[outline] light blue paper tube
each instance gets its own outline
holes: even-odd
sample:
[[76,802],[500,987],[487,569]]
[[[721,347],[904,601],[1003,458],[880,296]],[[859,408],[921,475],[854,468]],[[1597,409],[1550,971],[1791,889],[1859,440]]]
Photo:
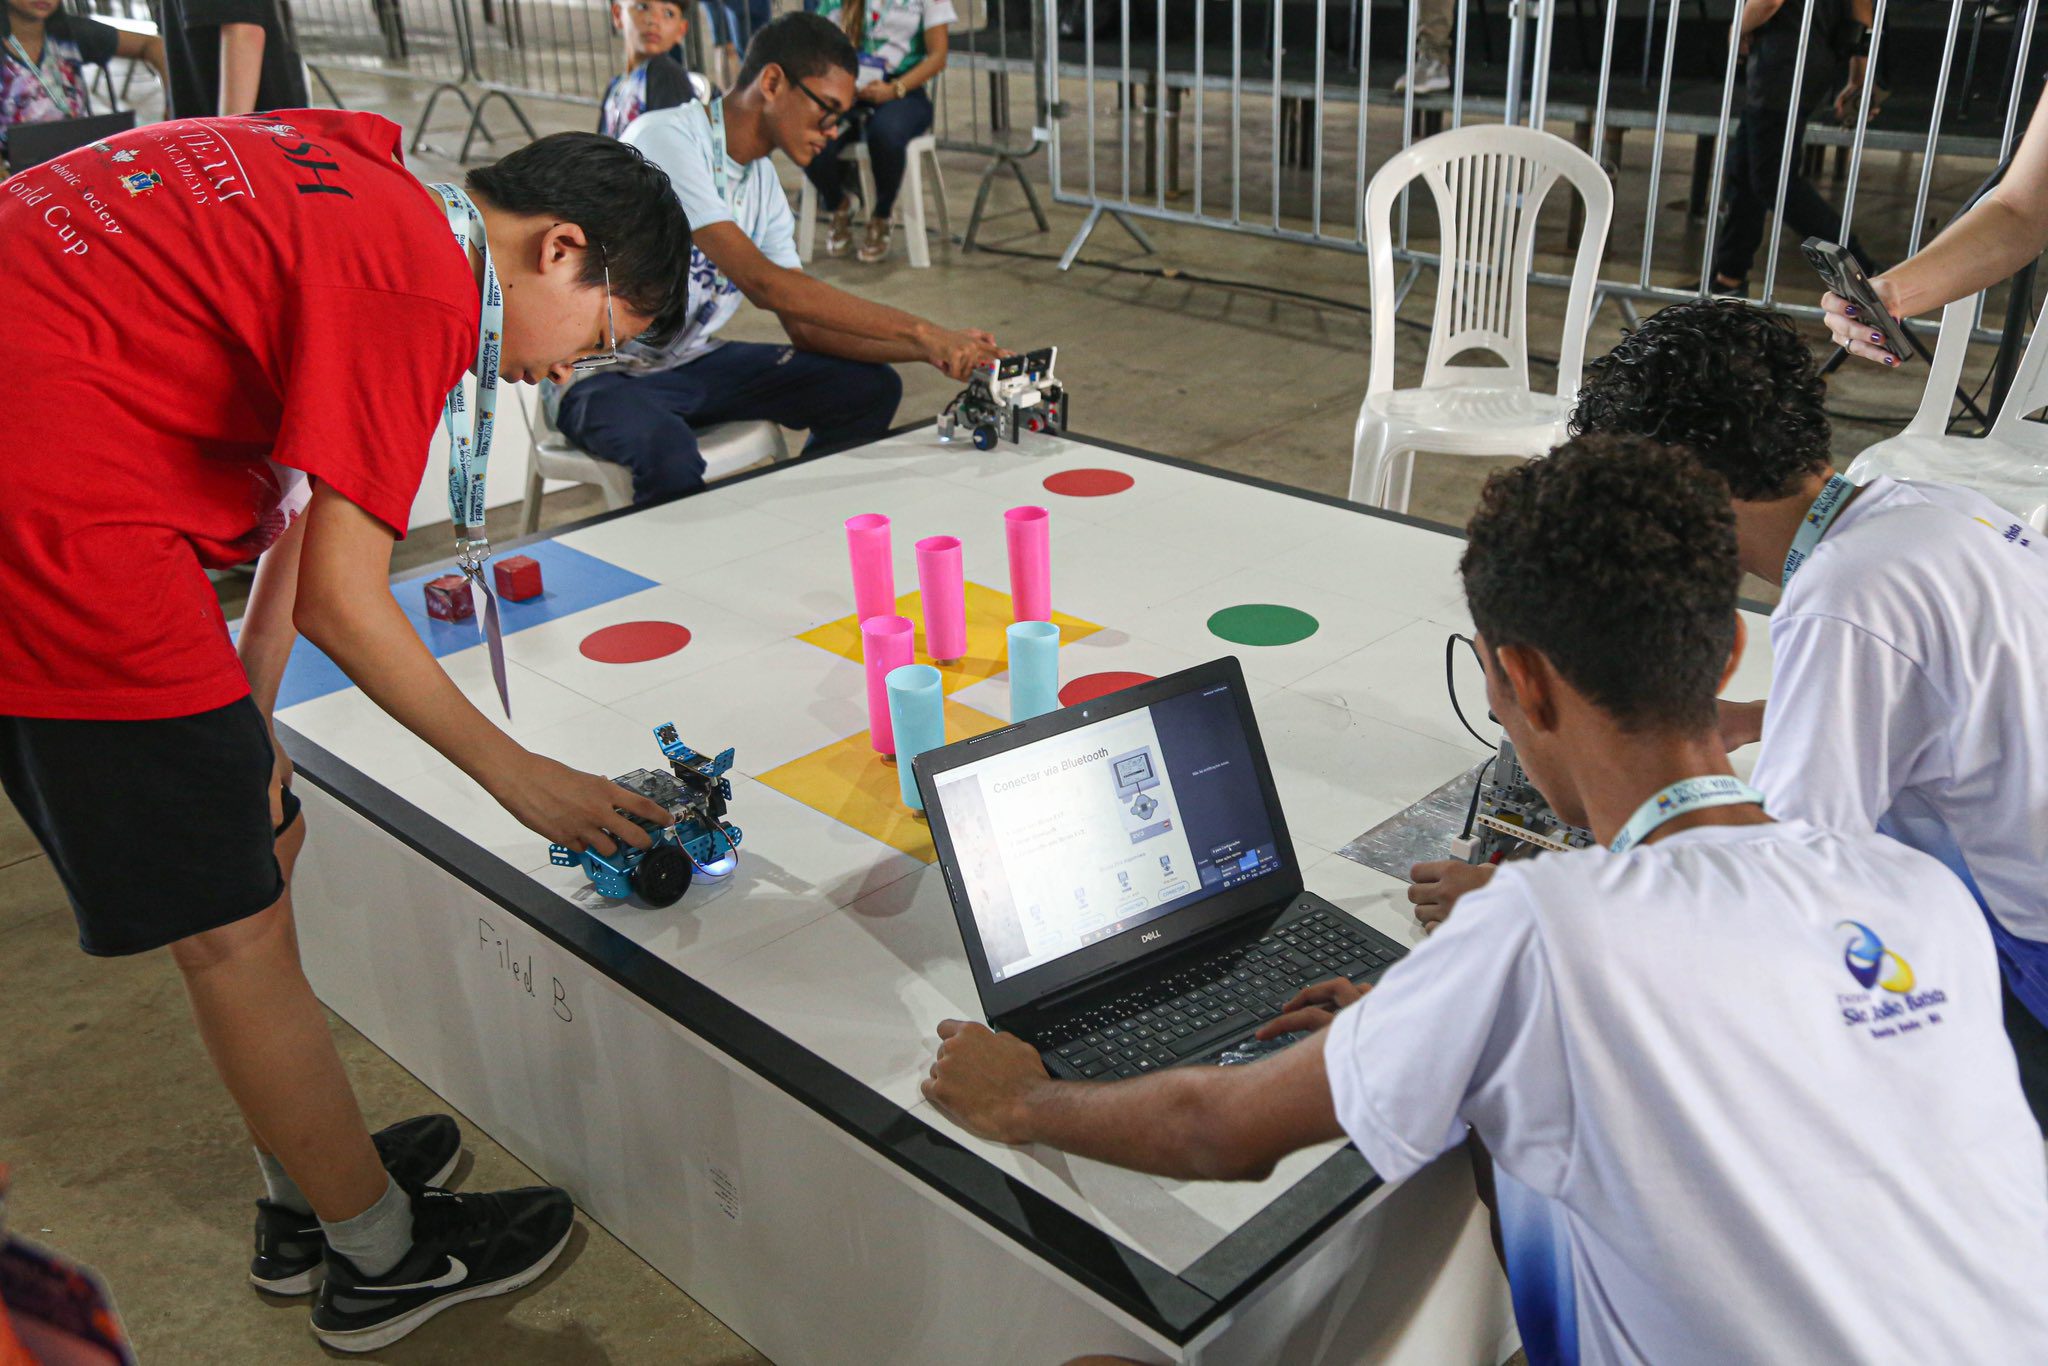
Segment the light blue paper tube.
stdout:
[[893,730],[900,791],[903,801],[914,810],[924,810],[914,775],[913,760],[921,752],[945,745],[942,679],[938,670],[930,665],[911,664],[892,669],[886,677],[889,711]]
[[1014,723],[1056,710],[1058,706],[1058,650],[1061,632],[1056,624],[1044,621],[1019,621],[1006,628],[1010,683],[1010,721]]

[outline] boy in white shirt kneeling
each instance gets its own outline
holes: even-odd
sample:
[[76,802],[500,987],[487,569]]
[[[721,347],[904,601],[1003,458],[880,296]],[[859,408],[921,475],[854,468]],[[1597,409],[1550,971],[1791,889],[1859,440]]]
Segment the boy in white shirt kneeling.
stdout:
[[1489,481],[1461,568],[1495,711],[1533,779],[1562,817],[1592,828],[1604,847],[1505,866],[1364,999],[1346,982],[1312,988],[1264,1032],[1313,1031],[1278,1056],[1237,1068],[1184,1067],[1114,1084],[1053,1082],[1025,1042],[950,1020],[924,1094],[965,1128],[998,1142],[1036,1143],[1177,1178],[1259,1179],[1294,1149],[1347,1134],[1382,1176],[1398,1181],[1477,1133],[1494,1155],[1507,1272],[1530,1362],[1943,1359],[1984,1363],[2048,1361],[2048,1173],[2000,1020],[1999,976],[1986,925],[1967,889],[1936,860],[1882,836],[1773,820],[1729,770],[1714,697],[1739,656],[1736,530],[1724,483],[1682,452],[1637,439],[1586,438]]

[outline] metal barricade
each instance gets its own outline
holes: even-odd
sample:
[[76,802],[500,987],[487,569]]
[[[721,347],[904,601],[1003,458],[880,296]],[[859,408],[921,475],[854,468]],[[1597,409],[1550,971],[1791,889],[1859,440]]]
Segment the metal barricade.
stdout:
[[[1042,73],[1051,100],[1048,168],[1054,201],[1087,210],[1062,264],[1070,265],[1106,215],[1148,247],[1141,222],[1180,223],[1345,251],[1365,251],[1364,189],[1379,163],[1426,134],[1477,118],[1553,128],[1595,153],[1616,177],[1616,206],[1641,205],[1634,240],[1616,224],[1599,290],[1633,316],[1635,302],[1690,299],[1712,270],[1738,142],[1762,147],[1744,97],[1739,0],[1574,0],[1436,0],[1449,13],[1450,89],[1417,95],[1415,49],[1431,0],[1378,8],[1362,0],[1041,0]],[[1758,194],[1769,218],[1751,292],[1764,303],[1813,318],[1819,287],[1798,257],[1786,268],[1780,223],[1811,208],[1800,182],[1832,151],[1845,241],[1879,168],[1889,188],[1917,172],[1910,221],[1893,212],[1877,223],[1887,256],[1907,255],[2011,147],[2039,89],[2030,65],[2039,0],[2019,0],[2006,27],[2002,81],[1981,0],[1951,0],[1938,8],[1872,0],[1870,69],[1896,68],[1889,118],[1872,122],[1872,80],[1842,123],[1825,100],[1773,131],[1767,151],[1779,172]],[[1789,93],[1803,89],[1809,54],[1818,63],[1821,8],[1844,0],[1785,0],[1802,39]],[[1414,239],[1405,203],[1396,226],[1397,258],[1409,265],[1402,292],[1438,260],[1426,238]],[[1670,212],[1675,170],[1691,162],[1682,221]],[[1649,135],[1647,156],[1621,156],[1628,133]],[[1539,270],[1531,281],[1562,287],[1569,277]]]
[[[996,179],[1006,173],[1014,178],[1040,231],[1048,231],[1050,226],[1025,165],[1040,154],[1049,139],[1049,108],[1044,87],[1044,69],[1037,55],[1043,51],[1045,12],[1035,0],[960,0],[960,23],[949,31],[948,67],[932,85],[935,102],[934,134],[941,149],[990,157],[979,181],[975,201],[962,238],[963,247],[972,250]],[[1014,82],[1020,77],[1028,82],[1030,105],[1021,124]]]
[[621,67],[620,40],[611,27],[610,0],[464,0],[471,10],[468,28],[473,75],[484,93],[477,101],[458,159],[467,160],[476,137],[484,135],[483,116],[493,99],[501,103],[513,114],[530,139],[537,134],[518,101],[519,96],[593,107],[600,107],[608,83]]
[[328,70],[347,70],[432,86],[411,150],[418,151],[435,107],[443,96],[452,94],[470,113],[475,104],[465,85],[474,79],[463,0],[280,0],[281,10],[307,68],[337,106],[342,103],[328,76]]

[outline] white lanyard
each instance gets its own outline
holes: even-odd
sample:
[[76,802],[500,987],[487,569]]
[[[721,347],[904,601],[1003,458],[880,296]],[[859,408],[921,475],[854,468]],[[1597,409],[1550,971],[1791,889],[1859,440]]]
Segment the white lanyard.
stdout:
[[[726,138],[723,116],[723,96],[709,102],[707,113],[712,134],[713,176],[715,192],[742,232],[748,231],[745,215],[745,198],[746,180],[742,180],[737,192],[731,191],[728,184]],[[726,293],[729,283],[725,274],[714,265],[714,290],[718,293]]]
[[[24,45],[10,33],[6,46],[29,70],[61,116],[74,116],[81,112],[78,104],[64,91],[60,91],[52,82],[41,64],[31,59]],[[44,40],[44,60],[51,60],[54,54],[47,31]],[[59,58],[56,63],[57,70],[69,86],[70,78]]]
[[1746,783],[1730,775],[1715,775],[1685,779],[1667,786],[1641,805],[1609,846],[1614,853],[1626,852],[1669,821],[1693,811],[1735,804],[1763,804],[1763,795]]
[[1786,585],[1811,554],[1857,487],[1840,475],[1831,475],[1820,494],[1813,503],[1796,533],[1785,563],[1780,586]]
[[503,298],[480,212],[459,186],[438,182],[427,187],[443,202],[451,232],[465,257],[473,244],[479,251],[483,265],[478,351],[474,367],[477,384],[476,408],[466,432],[461,419],[467,406],[462,382],[459,378],[444,401],[444,423],[450,440],[449,501],[456,539],[458,567],[483,600],[478,622],[489,651],[494,679],[506,714],[510,719],[509,694],[498,608],[482,572],[491,555],[486,527],[486,476],[497,405],[504,312]]

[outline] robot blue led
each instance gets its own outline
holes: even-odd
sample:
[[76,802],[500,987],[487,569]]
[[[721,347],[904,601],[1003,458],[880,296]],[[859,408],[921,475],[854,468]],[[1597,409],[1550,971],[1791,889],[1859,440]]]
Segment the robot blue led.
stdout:
[[1016,443],[1024,430],[1058,435],[1068,428],[1068,394],[1053,373],[1058,348],[1050,347],[1000,359],[978,368],[967,387],[939,415],[937,426],[941,442],[953,441],[956,431],[966,431],[977,450],[991,450],[1001,439]]
[[646,851],[620,841],[615,853],[605,856],[590,850],[578,852],[559,845],[549,846],[552,865],[581,867],[602,896],[621,901],[636,893],[649,905],[663,907],[674,904],[687,891],[698,871],[715,871],[715,865],[736,855],[743,832],[724,818],[733,792],[726,775],[734,760],[734,750],[727,749],[714,758],[697,752],[681,742],[674,723],[663,723],[652,731],[672,771],[641,769],[613,779],[618,784],[663,806],[675,821],[672,827],[661,827],[633,818],[655,841]]

